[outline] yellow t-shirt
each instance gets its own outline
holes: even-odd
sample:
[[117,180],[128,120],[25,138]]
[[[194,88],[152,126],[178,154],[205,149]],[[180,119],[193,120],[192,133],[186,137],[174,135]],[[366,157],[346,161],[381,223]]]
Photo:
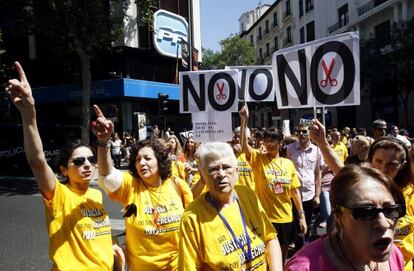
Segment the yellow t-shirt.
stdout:
[[184,163],[178,160],[175,160],[171,162],[171,175],[179,178],[184,180],[185,178],[185,174]]
[[49,237],[49,255],[53,263],[52,270],[112,270],[113,264],[113,255],[110,223],[108,215],[102,204],[102,195],[100,191],[90,187],[84,194],[56,180],[55,192],[53,197],[50,201],[43,199],[46,217],[46,221]]
[[254,175],[256,180],[256,191],[263,207],[272,223],[288,223],[293,221],[292,206],[291,200],[292,190],[301,186],[293,162],[290,160],[285,158],[279,157],[271,159],[267,154],[262,154],[254,149],[251,155],[251,165],[254,171]]
[[192,200],[192,194],[188,186],[183,180],[176,178],[177,184],[170,178],[166,179],[159,188],[146,187],[141,180],[135,178],[130,174],[124,171],[122,185],[118,190],[108,195],[110,198],[120,202],[125,206],[132,203],[136,205],[137,209],[137,216],[133,215],[125,219],[126,231],[126,258],[128,266],[130,270],[176,270],[178,259],[178,232],[181,216],[184,210],[183,203],[187,206]]
[[[268,219],[256,195],[247,187],[240,185],[236,185],[235,190],[238,196],[241,208],[245,218],[247,231],[251,241],[251,251],[253,260],[249,263],[244,262],[244,255],[241,249],[237,245],[229,231],[215,209],[206,199],[207,192],[203,194],[199,197],[186,209],[181,222],[180,229],[179,263],[178,268],[181,271],[194,270],[244,270],[253,267],[258,267],[253,270],[261,270],[266,271],[267,264],[265,254],[266,242],[275,239],[277,235],[273,226]],[[234,203],[221,211],[234,233],[244,246],[247,252],[246,238],[239,208],[239,205],[235,199]]]
[[248,162],[244,153],[241,153],[237,155],[238,167],[238,179],[237,183],[248,187],[254,191],[255,191],[255,184],[253,170],[249,163]]
[[413,186],[411,185],[404,189],[404,193],[406,204],[406,215],[398,220],[398,221],[395,233],[394,242],[399,248],[403,255],[404,259],[404,271],[413,271],[413,263],[412,259],[414,258],[414,201]]
[[338,142],[335,146],[333,144],[332,147],[333,149],[338,156],[341,161],[344,163],[348,156],[348,150],[346,146],[342,142]]

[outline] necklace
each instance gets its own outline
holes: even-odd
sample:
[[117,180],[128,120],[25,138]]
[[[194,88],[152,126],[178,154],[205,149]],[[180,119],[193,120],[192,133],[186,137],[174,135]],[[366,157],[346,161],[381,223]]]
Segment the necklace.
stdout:
[[[161,224],[159,222],[159,215],[160,211],[163,212],[164,212],[165,208],[161,205],[160,204],[160,199],[162,188],[163,183],[162,182],[157,192],[158,195],[154,195],[154,194],[147,186],[143,180],[142,179],[142,183],[146,189],[149,195],[149,199],[151,204],[151,212],[153,215],[153,223],[156,229],[157,227],[157,229],[161,228]],[[155,205],[153,202],[153,198],[157,199],[156,200]]]
[[[350,265],[352,269],[352,270],[357,271],[357,270],[350,259],[346,255],[341,242],[339,238],[339,234],[336,234],[335,237],[337,245],[342,257],[345,259],[349,266]],[[373,270],[371,267],[369,262],[368,266],[369,270],[372,271],[378,271],[378,262],[375,262],[375,265]],[[333,245],[331,241],[331,246]]]

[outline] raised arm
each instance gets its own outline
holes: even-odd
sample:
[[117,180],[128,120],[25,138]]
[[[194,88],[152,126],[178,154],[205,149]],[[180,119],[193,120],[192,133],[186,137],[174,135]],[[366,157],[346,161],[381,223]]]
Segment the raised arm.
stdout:
[[19,76],[19,79],[15,79],[9,80],[8,85],[5,90],[11,100],[21,114],[23,130],[25,155],[29,165],[38,184],[40,191],[47,200],[49,200],[53,198],[56,183],[56,177],[53,171],[47,163],[44,153],[42,143],[37,125],[35,103],[30,85],[26,77],[24,70],[18,62],[15,62],[15,66]]
[[326,138],[326,134],[325,127],[316,119],[312,120],[312,125],[310,131],[310,137],[313,142],[319,147],[323,156],[325,162],[335,174],[338,174],[340,170],[344,165],[340,160],[338,156],[329,144]]
[[106,119],[99,107],[96,105],[94,105],[94,109],[97,116],[96,120],[92,125],[92,130],[97,138],[98,156],[98,167],[99,175],[106,176],[110,174],[112,170],[112,161],[110,153],[109,143],[111,135],[113,131],[113,125],[112,121]]
[[239,113],[241,121],[241,130],[240,128],[241,138],[242,150],[245,154],[248,161],[250,160],[251,154],[253,152],[253,148],[248,144],[248,140],[246,132],[249,115],[249,110],[247,104],[244,104]]

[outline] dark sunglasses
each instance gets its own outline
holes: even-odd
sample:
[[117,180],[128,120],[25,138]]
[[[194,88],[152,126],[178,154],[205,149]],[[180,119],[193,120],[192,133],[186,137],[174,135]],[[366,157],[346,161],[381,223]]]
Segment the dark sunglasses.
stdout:
[[76,166],[82,166],[86,161],[87,160],[92,164],[96,164],[97,160],[96,156],[91,156],[87,157],[77,157],[72,160],[72,163]]
[[298,130],[298,133],[301,134],[308,134],[308,130]]
[[406,212],[406,208],[405,205],[401,204],[396,204],[391,206],[379,208],[371,206],[365,206],[361,207],[349,208],[342,206],[337,206],[341,211],[346,210],[351,213],[351,215],[355,220],[364,221],[368,221],[373,220],[377,217],[380,212],[382,212],[386,218],[393,219],[397,219],[404,216]]

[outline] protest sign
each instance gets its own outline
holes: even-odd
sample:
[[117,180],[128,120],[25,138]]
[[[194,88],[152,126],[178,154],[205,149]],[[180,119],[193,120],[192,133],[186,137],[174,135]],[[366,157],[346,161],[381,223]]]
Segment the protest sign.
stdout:
[[210,111],[208,112],[192,113],[192,119],[194,135],[194,140],[198,142],[224,141],[231,141],[233,133],[232,132],[232,124],[231,113],[228,112]]

